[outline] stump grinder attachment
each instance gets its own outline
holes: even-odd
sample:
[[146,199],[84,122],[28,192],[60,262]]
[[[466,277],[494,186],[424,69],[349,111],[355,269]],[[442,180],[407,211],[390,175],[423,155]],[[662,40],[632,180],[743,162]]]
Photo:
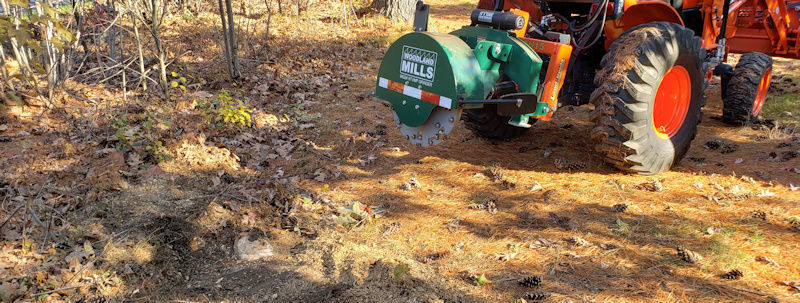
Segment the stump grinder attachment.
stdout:
[[[702,108],[706,103],[704,92],[712,76],[720,76],[723,100],[722,121],[735,126],[758,122],[772,79],[772,56],[800,58],[800,0],[477,0],[479,7],[470,14],[471,24],[448,34],[427,32],[428,6],[418,1],[413,32],[402,36],[389,47],[377,74],[376,96],[389,102],[400,130],[412,143],[421,146],[435,145],[445,139],[460,119],[477,135],[495,140],[510,140],[524,134],[536,120],[548,120],[559,106],[593,104],[591,119],[595,125],[588,135],[604,161],[624,171],[642,174],[658,174],[678,164],[688,151],[703,115]],[[744,53],[735,67],[725,64],[729,51]]]
[[[496,104],[498,112],[504,116],[510,116],[509,123],[519,127],[529,127],[529,118],[546,118],[557,107],[555,102],[571,48],[566,44],[517,38],[514,31],[526,29],[527,18],[513,13],[484,10],[475,10],[472,15],[474,26],[466,26],[449,34],[420,31],[409,33],[401,37],[390,46],[381,63],[377,77],[376,96],[391,103],[395,120],[403,135],[414,144],[421,146],[435,145],[445,138],[459,120],[463,109],[478,108],[488,104]],[[542,50],[561,50],[555,77],[559,85],[545,93],[541,80],[543,59],[535,50],[535,46]],[[415,24],[416,29],[426,26]]]

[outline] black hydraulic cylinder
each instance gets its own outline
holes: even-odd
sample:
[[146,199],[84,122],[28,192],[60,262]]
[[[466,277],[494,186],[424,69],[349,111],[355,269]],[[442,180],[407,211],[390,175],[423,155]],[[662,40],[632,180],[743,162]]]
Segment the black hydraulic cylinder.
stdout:
[[476,9],[471,12],[471,21],[473,25],[479,24],[483,25],[487,25],[500,30],[514,30],[523,28],[525,25],[525,18],[510,12],[502,12]]
[[730,3],[733,0],[723,0],[725,1],[723,5],[722,11],[723,15],[721,20],[722,22],[719,35],[716,40],[719,41],[720,39],[724,39],[726,34],[726,29],[728,21],[728,17],[729,13]]
[[505,81],[503,82],[499,82],[494,85],[492,89],[492,95],[497,97],[517,92],[518,87],[517,84],[512,81]]

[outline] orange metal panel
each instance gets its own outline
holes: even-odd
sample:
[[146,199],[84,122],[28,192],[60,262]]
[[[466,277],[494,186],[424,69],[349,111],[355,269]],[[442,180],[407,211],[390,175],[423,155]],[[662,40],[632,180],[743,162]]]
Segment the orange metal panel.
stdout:
[[[798,43],[798,34],[800,34],[800,19],[796,10],[788,10],[786,5],[797,3],[797,0],[738,0],[731,4],[728,27],[726,34],[730,51],[738,53],[757,51],[773,55],[794,58],[800,57],[800,43]],[[713,23],[713,19],[706,18],[703,36],[705,42],[716,36],[719,29],[719,21]],[[707,3],[703,9],[711,12],[714,8],[713,3]],[[704,0],[710,2],[713,0]]]
[[523,28],[513,31],[516,35],[518,37],[524,37],[528,30],[530,14],[526,11],[514,8],[509,10],[511,11],[510,12],[523,17],[525,21],[524,24]]
[[628,29],[641,24],[658,21],[665,21],[683,25],[683,21],[677,11],[664,1],[656,0],[643,0],[639,1],[633,0],[625,0],[625,10],[621,18],[616,20],[607,20],[604,27],[604,35],[606,36],[605,45],[607,49],[612,42]]
[[551,41],[527,38],[520,39],[530,45],[535,52],[550,56],[550,60],[542,89],[541,102],[547,102],[550,109],[547,115],[539,118],[541,120],[549,121],[557,107],[557,102],[560,91],[563,85],[566,72],[573,47],[570,45]]

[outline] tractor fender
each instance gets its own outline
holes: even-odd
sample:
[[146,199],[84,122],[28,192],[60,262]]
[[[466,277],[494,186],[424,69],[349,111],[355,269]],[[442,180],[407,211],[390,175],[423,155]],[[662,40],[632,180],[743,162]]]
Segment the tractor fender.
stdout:
[[624,32],[629,29],[638,25],[646,23],[659,21],[675,23],[684,26],[684,24],[679,14],[669,3],[658,0],[646,0],[642,1],[630,0],[624,1],[624,10],[623,14],[619,19],[606,21],[604,29],[604,34],[606,38],[605,45],[607,50],[610,44]]

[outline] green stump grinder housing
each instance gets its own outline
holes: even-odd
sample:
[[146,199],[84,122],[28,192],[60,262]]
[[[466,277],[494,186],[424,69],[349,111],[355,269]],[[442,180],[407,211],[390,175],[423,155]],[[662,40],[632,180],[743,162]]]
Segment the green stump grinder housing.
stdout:
[[537,96],[542,60],[530,46],[514,36],[513,32],[486,27],[466,26],[449,34],[420,31],[406,34],[398,39],[390,46],[381,63],[377,77],[376,96],[389,102],[393,109],[395,120],[402,132],[411,142],[420,146],[430,146],[438,143],[450,133],[464,108],[479,108],[487,104],[497,104],[518,117],[511,121],[527,121],[527,116],[547,114],[547,103],[539,104]]

